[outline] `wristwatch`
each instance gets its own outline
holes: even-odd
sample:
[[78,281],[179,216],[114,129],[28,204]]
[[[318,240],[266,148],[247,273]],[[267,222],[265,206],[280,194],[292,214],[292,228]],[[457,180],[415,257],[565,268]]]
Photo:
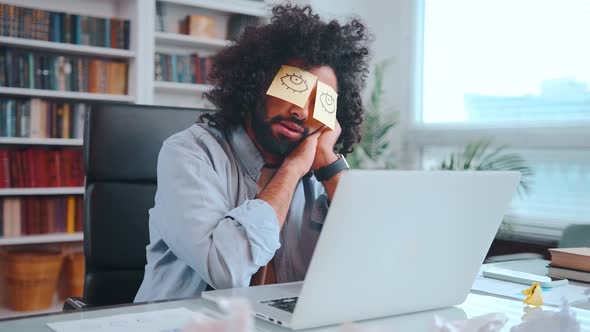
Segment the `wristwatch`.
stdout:
[[342,154],[338,154],[338,159],[332,163],[326,166],[320,168],[314,172],[316,179],[321,182],[328,180],[338,173],[343,170],[348,170],[349,166],[346,160]]

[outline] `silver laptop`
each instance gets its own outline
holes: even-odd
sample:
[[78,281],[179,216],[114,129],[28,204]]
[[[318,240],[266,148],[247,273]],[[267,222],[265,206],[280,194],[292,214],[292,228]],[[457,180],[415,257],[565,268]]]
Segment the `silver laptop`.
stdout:
[[518,185],[521,173],[513,172],[364,171],[352,169],[342,177],[333,199],[304,281],[300,282],[204,292],[202,297],[216,302],[226,297],[242,297],[250,300],[257,317],[293,329],[309,328],[447,307],[462,303],[468,294],[476,276]]

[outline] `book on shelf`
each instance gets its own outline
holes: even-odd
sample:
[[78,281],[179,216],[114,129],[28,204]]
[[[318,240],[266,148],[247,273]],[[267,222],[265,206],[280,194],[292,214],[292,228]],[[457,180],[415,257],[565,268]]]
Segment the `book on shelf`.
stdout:
[[9,48],[0,48],[0,86],[33,89],[44,89],[49,90],[117,94],[122,95],[126,94],[127,78],[127,62],[99,59],[87,57],[69,56]]
[[55,150],[39,148],[29,148],[22,150],[18,150],[0,149],[0,188],[39,188],[62,187],[81,187],[84,183],[84,174],[81,150],[64,148]]
[[554,267],[558,267],[590,272],[590,247],[580,247],[576,248],[559,248],[549,249],[551,256],[551,261],[550,265]]
[[585,271],[555,266],[550,264],[547,268],[548,268],[548,275],[552,277],[564,278],[578,281],[590,283],[590,271]]
[[122,49],[129,49],[130,21],[125,19],[96,17],[73,14],[4,4],[0,4],[0,35],[4,36],[83,45]]
[[[161,32],[167,32],[184,34],[208,38],[236,40],[243,32],[247,26],[258,24],[259,20],[256,16],[237,14],[228,15],[227,25],[227,29],[217,29],[221,26],[219,17],[208,14],[210,13],[194,7],[192,12],[183,19],[178,22],[178,27],[177,31],[166,31],[166,29],[174,29],[177,17],[168,17],[168,12],[175,13],[176,11],[172,10],[168,11],[167,7],[172,4],[156,1],[156,15],[155,19],[156,25],[156,31]],[[220,34],[219,30],[226,30],[225,35]]]
[[83,207],[83,196],[30,196],[28,197],[12,197],[0,199],[0,237],[15,237],[29,235],[60,233],[73,233],[82,231]]
[[217,32],[217,21],[215,17],[207,15],[188,15],[185,19],[180,22],[179,32],[182,34],[213,39],[219,38]]
[[37,98],[0,98],[0,137],[17,137],[50,138],[79,139],[83,138],[83,131],[85,115],[89,106],[83,103],[63,102],[50,101]]
[[156,31],[159,32],[163,32],[165,31],[164,24],[165,8],[164,4],[160,1],[156,1],[156,16],[155,20],[156,24]]
[[197,54],[184,55],[168,54],[157,52],[155,56],[155,81],[165,81],[182,83],[203,84],[211,84],[209,76],[213,63],[213,57],[201,57]]

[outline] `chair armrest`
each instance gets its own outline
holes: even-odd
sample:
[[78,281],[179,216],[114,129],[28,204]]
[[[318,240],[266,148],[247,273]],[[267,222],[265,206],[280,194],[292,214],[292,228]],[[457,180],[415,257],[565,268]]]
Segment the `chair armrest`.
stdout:
[[76,297],[73,297],[66,299],[63,306],[62,311],[73,311],[82,309],[88,306],[88,305],[82,298]]

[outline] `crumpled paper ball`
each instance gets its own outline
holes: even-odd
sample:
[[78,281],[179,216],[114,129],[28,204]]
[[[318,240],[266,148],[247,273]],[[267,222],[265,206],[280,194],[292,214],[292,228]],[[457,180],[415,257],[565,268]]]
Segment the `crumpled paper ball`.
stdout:
[[506,323],[508,319],[506,315],[501,313],[491,313],[485,315],[479,316],[466,320],[450,321],[446,321],[438,316],[435,316],[435,326],[432,332],[499,332]]
[[575,312],[572,311],[568,303],[564,300],[560,308],[560,311],[542,311],[538,312],[523,323],[512,328],[509,332],[553,332],[557,331],[562,332],[581,332],[581,328],[579,323],[576,318]]
[[231,299],[225,299],[219,302],[220,309],[227,314],[224,319],[214,319],[199,313],[196,314],[192,321],[182,332],[254,332],[254,319],[251,307],[247,300],[239,298],[233,298]]
[[521,318],[522,321],[526,321],[530,319],[540,313],[543,312],[543,308],[542,307],[538,307],[524,306],[523,311],[524,314],[523,315]]

